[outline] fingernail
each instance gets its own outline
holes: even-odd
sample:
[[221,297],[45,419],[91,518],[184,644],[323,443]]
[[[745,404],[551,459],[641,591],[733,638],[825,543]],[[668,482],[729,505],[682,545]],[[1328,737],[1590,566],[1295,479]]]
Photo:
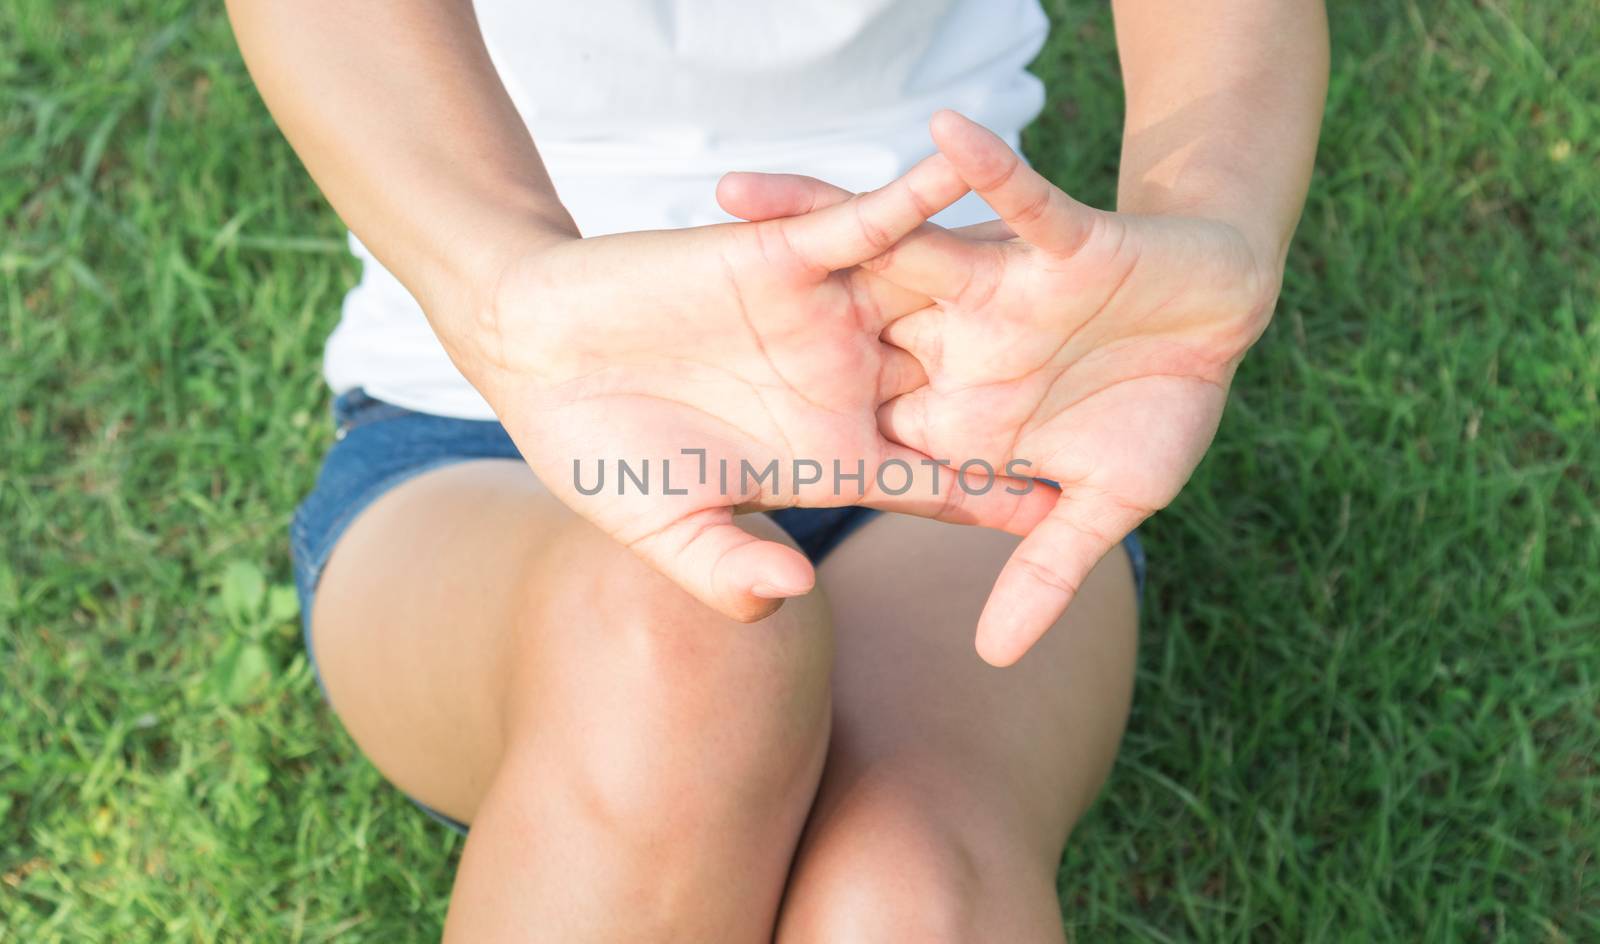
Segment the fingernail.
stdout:
[[780,588],[764,582],[755,584],[751,589],[751,593],[755,596],[764,599],[783,599],[798,596],[808,592],[809,588]]

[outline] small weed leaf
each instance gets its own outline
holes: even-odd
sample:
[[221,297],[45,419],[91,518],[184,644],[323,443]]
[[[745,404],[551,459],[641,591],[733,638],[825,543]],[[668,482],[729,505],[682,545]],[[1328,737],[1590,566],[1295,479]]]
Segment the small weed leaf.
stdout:
[[268,652],[261,643],[234,637],[226,642],[212,668],[209,687],[212,694],[220,701],[233,705],[243,704],[260,693],[271,676],[272,666]]
[[221,603],[224,615],[237,625],[247,625],[255,621],[260,615],[263,600],[266,594],[266,580],[258,565],[247,561],[234,561],[229,564],[224,572],[221,585]]
[[273,626],[293,620],[299,616],[300,608],[297,594],[293,586],[280,584],[269,588],[267,596],[267,619]]

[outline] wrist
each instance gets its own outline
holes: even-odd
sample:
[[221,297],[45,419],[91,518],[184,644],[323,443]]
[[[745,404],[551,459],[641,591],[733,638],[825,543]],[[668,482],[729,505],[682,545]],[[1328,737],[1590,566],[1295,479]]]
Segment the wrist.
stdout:
[[1148,181],[1125,182],[1119,185],[1117,211],[1142,215],[1184,217],[1210,220],[1227,225],[1237,232],[1249,249],[1259,270],[1275,283],[1281,278],[1292,226],[1287,227],[1245,197],[1235,195],[1231,188],[1212,183],[1179,187]]
[[435,331],[458,368],[471,382],[481,387],[528,352],[514,351],[507,339],[512,334],[506,321],[508,284],[546,253],[581,238],[570,218],[557,206],[557,215],[540,209],[516,214],[499,214],[492,222],[486,219],[470,236],[453,241],[458,248],[442,255],[437,279],[427,299],[419,298]]
[[1118,212],[1171,220],[1176,223],[1207,227],[1222,235],[1223,245],[1232,244],[1233,258],[1253,317],[1270,318],[1281,289],[1290,230],[1244,199],[1234,199],[1221,187],[1198,188],[1193,191],[1145,184],[1130,185],[1125,181],[1119,189]]
[[474,214],[465,214],[453,233],[438,243],[437,287],[434,296],[441,307],[476,318],[479,311],[491,303],[506,272],[524,260],[563,243],[580,238],[576,226],[559,203],[528,201],[519,206],[508,201]]

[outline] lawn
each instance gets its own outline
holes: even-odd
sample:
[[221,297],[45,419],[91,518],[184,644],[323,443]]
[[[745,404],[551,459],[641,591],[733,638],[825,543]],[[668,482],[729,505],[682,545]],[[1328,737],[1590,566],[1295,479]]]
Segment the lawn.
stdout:
[[[1532,0],[1335,3],[1333,75],[1318,170],[1275,322],[1243,366],[1219,439],[1188,490],[1145,530],[1152,568],[1136,705],[1119,766],[1064,857],[1058,884],[1074,941],[1600,941],[1600,96],[1600,6]],[[218,3],[7,0],[0,36],[0,559],[0,942],[419,941],[437,939],[459,842],[385,786],[323,709],[299,646],[284,529],[330,437],[317,357],[355,271],[334,218],[272,125],[245,74]],[[1120,107],[1110,17],[1097,2],[1056,3],[1051,44],[1036,65],[1052,96],[1027,150],[1052,179],[1099,206],[1113,194]]]

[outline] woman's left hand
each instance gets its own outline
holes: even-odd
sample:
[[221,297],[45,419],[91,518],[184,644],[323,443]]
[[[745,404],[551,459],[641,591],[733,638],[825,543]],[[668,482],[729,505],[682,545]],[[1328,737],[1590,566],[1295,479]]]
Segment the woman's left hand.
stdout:
[[[1209,218],[1108,213],[1078,203],[1037,174],[995,135],[948,111],[935,118],[932,132],[941,151],[1017,236],[1007,241],[981,240],[926,229],[895,247],[894,275],[931,300],[927,307],[885,328],[882,339],[911,353],[923,364],[929,383],[882,406],[879,424],[890,439],[931,456],[956,462],[981,458],[999,470],[1016,459],[1031,464],[1013,471],[1055,480],[1063,491],[1052,512],[1025,537],[998,578],[977,628],[977,649],[988,662],[1005,666],[1019,659],[1060,616],[1091,569],[1143,520],[1172,501],[1198,464],[1216,432],[1235,367],[1269,321],[1279,283],[1278,260],[1256,250],[1236,226]],[[740,176],[721,187],[725,209],[743,217],[782,215],[848,195],[811,178]]]

